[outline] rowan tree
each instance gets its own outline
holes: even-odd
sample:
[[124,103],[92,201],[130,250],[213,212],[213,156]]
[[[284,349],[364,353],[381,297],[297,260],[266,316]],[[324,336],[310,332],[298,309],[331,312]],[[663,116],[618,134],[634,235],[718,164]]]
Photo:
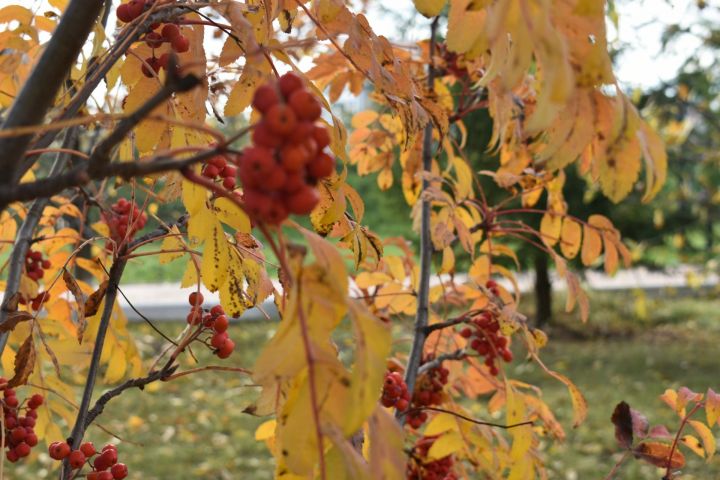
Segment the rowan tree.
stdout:
[[[113,399],[127,390],[210,370],[245,376],[258,390],[258,399],[244,412],[270,418],[255,432],[276,458],[276,478],[375,479],[533,478],[544,475],[540,439],[563,440],[564,430],[536,388],[509,377],[503,366],[525,356],[568,387],[577,427],[587,415],[586,401],[569,378],[544,366],[539,356],[548,336],[529,326],[519,307],[520,292],[514,284],[515,242],[530,244],[549,256],[568,285],[568,310],[578,304],[582,319],[589,317],[587,297],[566,261],[579,255],[584,266],[601,262],[610,274],[630,258],[619,232],[605,216],[576,217],[564,198],[565,168],[575,165],[615,203],[635,189],[643,169],[644,201],[653,198],[665,180],[666,160],[663,144],[615,83],[606,44],[604,2],[581,0],[498,0],[491,2],[417,0],[416,7],[428,20],[428,38],[416,45],[395,44],[376,33],[363,11],[338,0],[267,2],[191,2],[132,0],[126,3],[49,0],[49,11],[12,4],[0,10],[3,41],[0,98],[4,109],[0,140],[2,249],[9,252],[0,322],[4,389],[3,439],[7,462],[23,461],[39,443],[57,463],[60,478],[116,479],[141,474],[143,466],[122,464],[122,445],[93,446],[89,429]],[[140,356],[117,299],[127,261],[149,255],[186,264],[181,286],[195,289],[188,299],[187,327],[153,359]],[[622,447],[667,471],[667,479],[684,463],[678,447],[681,432],[689,423],[705,441],[718,416],[718,398],[710,389],[706,397],[683,389],[663,396],[683,417],[673,440],[652,440],[628,418],[638,414],[619,404],[614,420]],[[417,247],[403,238],[382,239],[362,223],[368,206],[346,178],[349,168],[375,177],[381,191],[398,182],[413,213],[406,223],[420,235]],[[252,365],[234,365],[228,323],[271,298],[282,319]],[[478,170],[467,162],[465,116],[477,110],[488,111],[493,128],[489,146],[499,153],[500,164]],[[368,88],[373,105],[343,124],[332,108],[342,95],[358,95]],[[353,326],[353,348],[341,356],[332,336],[342,323]],[[218,357],[217,363],[187,368],[180,360],[205,347]],[[178,219],[157,216],[150,203],[180,201],[185,211]],[[504,413],[504,420],[477,419],[466,406],[468,399],[485,402],[490,414]],[[410,316],[414,323],[401,334],[412,343],[409,351],[397,347],[390,333]],[[68,378],[84,378],[79,401]],[[219,293],[219,306],[205,300],[203,290]],[[467,276],[457,271],[457,257],[467,258]],[[706,406],[707,423],[689,419]],[[121,184],[131,194],[117,199],[113,193]],[[94,397],[99,379],[109,388]],[[490,187],[504,192],[487,201]]]

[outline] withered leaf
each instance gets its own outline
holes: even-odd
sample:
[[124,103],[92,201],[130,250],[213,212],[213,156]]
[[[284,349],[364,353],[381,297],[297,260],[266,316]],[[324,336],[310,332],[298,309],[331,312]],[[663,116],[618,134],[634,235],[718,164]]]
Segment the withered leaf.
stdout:
[[676,469],[681,468],[685,465],[685,459],[683,454],[676,448],[672,454],[672,458],[670,458],[671,445],[665,443],[655,442],[642,442],[633,451],[636,457],[641,459],[658,467],[667,468],[669,463],[670,468]]
[[94,316],[97,312],[106,292],[108,285],[108,281],[106,280],[100,284],[97,290],[90,295],[85,303],[85,316],[88,317]]
[[8,385],[11,388],[26,384],[28,379],[34,368],[36,354],[34,344],[32,332],[22,344],[17,353],[14,364],[14,374],[13,378],[9,380]]
[[68,289],[73,295],[76,301],[77,307],[77,316],[78,314],[77,323],[78,321],[77,336],[78,342],[81,343],[86,326],[86,319],[85,315],[86,301],[85,296],[77,282],[67,269],[63,268],[63,279]]
[[21,297],[21,295],[19,292],[15,292],[8,300],[6,305],[4,309],[9,312],[13,312],[17,310],[18,308],[19,301]]
[[34,316],[28,312],[22,311],[16,311],[8,314],[6,320],[0,326],[0,332],[8,332],[14,330],[15,326],[21,322],[31,320]]
[[634,437],[643,438],[647,437],[649,424],[647,419],[643,414],[636,410],[631,408],[627,403],[623,401],[617,405],[612,415],[611,420],[615,426],[615,435],[619,445],[625,448],[630,448],[633,442]]
[[633,438],[632,417],[630,411],[630,406],[626,402],[622,401],[615,408],[610,419],[615,426],[615,437],[619,445],[624,448],[630,448],[633,442]]

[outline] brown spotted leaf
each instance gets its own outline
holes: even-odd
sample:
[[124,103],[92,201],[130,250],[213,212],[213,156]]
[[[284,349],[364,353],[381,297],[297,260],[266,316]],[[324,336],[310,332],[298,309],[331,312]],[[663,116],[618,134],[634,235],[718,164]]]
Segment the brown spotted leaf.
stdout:
[[658,467],[665,468],[669,466],[673,469],[682,468],[685,464],[685,459],[683,454],[675,448],[672,454],[672,458],[670,457],[671,445],[665,443],[655,442],[642,442],[633,451],[636,457]]
[[34,345],[33,336],[31,333],[20,347],[16,355],[14,365],[14,374],[13,378],[9,380],[8,385],[11,388],[26,384],[27,380],[32,372],[34,367],[36,355]]
[[85,296],[77,282],[67,269],[63,268],[63,275],[62,273],[63,280],[68,289],[72,294],[75,299],[77,306],[77,321],[78,325],[77,330],[77,338],[79,343],[82,343],[84,332],[87,324],[85,314],[86,301]]
[[0,333],[9,332],[14,330],[15,326],[21,322],[31,320],[34,316],[28,312],[22,311],[18,311],[9,313],[5,322],[0,325]]
[[108,285],[108,280],[102,282],[96,291],[91,294],[86,301],[84,309],[86,317],[90,317],[96,314],[105,295]]

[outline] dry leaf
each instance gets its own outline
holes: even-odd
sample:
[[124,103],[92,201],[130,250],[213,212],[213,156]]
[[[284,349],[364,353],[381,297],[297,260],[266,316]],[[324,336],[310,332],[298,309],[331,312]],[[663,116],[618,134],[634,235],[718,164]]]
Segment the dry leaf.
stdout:
[[36,355],[34,345],[33,336],[31,333],[23,343],[17,352],[14,365],[14,374],[13,378],[9,380],[8,385],[11,388],[26,384],[27,380],[34,369],[35,359]]

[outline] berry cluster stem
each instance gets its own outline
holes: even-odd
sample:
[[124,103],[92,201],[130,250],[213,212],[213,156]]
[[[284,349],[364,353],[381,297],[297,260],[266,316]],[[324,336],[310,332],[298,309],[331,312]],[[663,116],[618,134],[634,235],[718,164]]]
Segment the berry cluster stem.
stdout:
[[[431,272],[431,261],[432,247],[430,231],[430,201],[421,195],[422,200],[421,209],[420,256],[420,268],[419,289],[417,299],[417,310],[413,343],[406,370],[405,381],[409,391],[413,392],[425,342],[427,337],[426,328],[428,323],[429,309],[429,283]],[[432,148],[433,126],[429,121],[424,132],[422,157],[423,161],[423,173],[431,172],[432,162]],[[431,23],[430,48],[430,60],[428,71],[427,88],[431,94],[434,89],[435,70],[433,62],[436,46],[436,33],[438,22],[438,16]],[[430,186],[427,177],[423,176],[422,186],[423,192]],[[404,422],[404,418],[397,413],[398,422]]]

